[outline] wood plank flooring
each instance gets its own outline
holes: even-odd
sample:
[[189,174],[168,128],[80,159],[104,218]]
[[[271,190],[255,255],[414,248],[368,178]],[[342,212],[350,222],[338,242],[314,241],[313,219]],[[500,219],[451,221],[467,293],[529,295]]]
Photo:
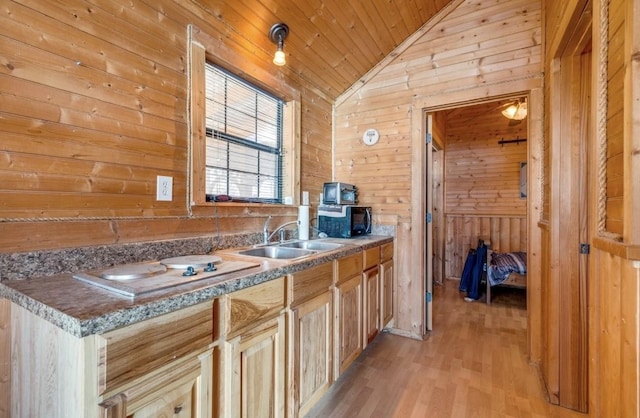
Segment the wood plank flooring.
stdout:
[[308,418],[323,417],[375,418],[396,417],[438,417],[569,417],[586,418],[586,415],[547,404],[537,369],[528,363],[526,352],[526,297],[523,291],[506,289],[495,294],[491,306],[479,301],[469,303],[463,300],[465,295],[457,291],[458,281],[446,280],[444,284],[434,288],[434,329],[423,342],[383,333],[379,335],[352,366],[337,380],[329,391],[308,414]]

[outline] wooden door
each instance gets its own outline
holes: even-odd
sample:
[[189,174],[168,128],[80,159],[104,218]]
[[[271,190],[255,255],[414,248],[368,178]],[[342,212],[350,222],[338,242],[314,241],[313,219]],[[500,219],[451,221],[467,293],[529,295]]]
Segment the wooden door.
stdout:
[[432,226],[433,210],[433,116],[427,113],[426,118],[426,161],[426,180],[425,185],[426,207],[424,212],[424,216],[426,224],[425,232],[425,264],[424,268],[425,272],[424,280],[425,280],[426,297],[425,318],[424,322],[425,326],[424,334],[433,329],[432,317],[433,305],[432,307],[433,287],[433,230]]
[[542,372],[551,402],[575,410],[586,412],[588,404],[588,384],[587,293],[588,222],[587,153],[591,139],[589,130],[591,102],[591,12],[587,9],[567,35],[567,44],[560,56],[555,59],[551,79],[552,86],[550,128],[550,218],[548,236],[548,270],[545,284],[543,342]]
[[222,400],[222,408],[221,415],[227,417],[257,418],[262,417],[267,418],[284,417],[285,372],[285,320],[284,315],[280,315],[250,329],[246,330],[232,340],[224,343],[224,348],[221,380],[225,394]]
[[337,379],[340,374],[345,371],[348,367],[362,351],[363,347],[362,314],[362,279],[361,275],[357,275],[335,287],[335,308],[337,321],[335,325],[336,341],[336,351],[335,360],[336,364],[334,377]]
[[383,262],[380,267],[380,304],[379,308],[380,314],[380,329],[382,329],[390,322],[393,317],[393,273],[394,263],[392,258]]
[[213,355],[214,349],[210,349],[197,355],[193,355],[186,359],[177,360],[168,367],[163,368],[161,372],[153,371],[145,378],[136,380],[134,385],[127,384],[123,387],[121,392],[105,400],[99,404],[99,416],[105,418],[145,418],[149,417],[204,418],[211,417],[214,408],[213,379]]
[[432,179],[431,183],[432,201],[432,221],[433,267],[433,279],[436,284],[443,284],[445,279],[444,266],[445,255],[444,254],[444,233],[445,229],[444,212],[444,151],[436,144],[437,138],[434,134],[433,140],[432,159]]
[[291,417],[304,416],[315,402],[328,390],[331,380],[332,351],[331,347],[332,337],[332,315],[331,292],[328,291],[291,309],[292,331],[290,337],[294,345],[293,358],[291,362],[293,381],[290,387],[291,394],[289,398],[293,405],[289,408]]
[[376,266],[363,272],[364,298],[364,332],[363,349],[375,338],[379,331],[379,267]]

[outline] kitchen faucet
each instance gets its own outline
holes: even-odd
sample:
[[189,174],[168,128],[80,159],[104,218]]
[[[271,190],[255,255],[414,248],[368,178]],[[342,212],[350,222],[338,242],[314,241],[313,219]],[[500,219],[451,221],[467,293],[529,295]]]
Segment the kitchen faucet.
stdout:
[[263,242],[264,244],[268,244],[269,238],[268,226],[270,221],[273,218],[271,217],[273,216],[269,215],[266,220],[263,226]]
[[271,239],[276,233],[280,232],[280,241],[284,241],[284,228],[289,225],[294,224],[299,225],[299,220],[291,221],[282,224],[276,228],[274,230],[271,234],[269,234],[268,227],[270,221],[272,217],[270,214],[266,220],[263,226],[263,244],[268,245]]

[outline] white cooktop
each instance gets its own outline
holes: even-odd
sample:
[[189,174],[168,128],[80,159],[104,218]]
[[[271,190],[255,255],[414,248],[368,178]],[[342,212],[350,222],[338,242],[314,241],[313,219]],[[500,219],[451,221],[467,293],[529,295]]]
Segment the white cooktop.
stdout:
[[219,256],[209,255],[194,255],[165,259],[158,262],[150,262],[121,265],[106,269],[75,273],[73,278],[128,297],[135,297],[143,294],[184,284],[212,278],[234,272],[259,266],[258,263],[243,261],[223,261]]

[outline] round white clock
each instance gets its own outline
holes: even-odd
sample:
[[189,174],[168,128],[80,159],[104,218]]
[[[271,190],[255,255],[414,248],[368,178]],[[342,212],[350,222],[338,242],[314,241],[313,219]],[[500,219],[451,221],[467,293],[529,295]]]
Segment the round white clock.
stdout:
[[363,134],[362,138],[365,145],[369,145],[369,146],[373,145],[377,143],[379,139],[379,132],[375,129],[371,128],[366,130]]

